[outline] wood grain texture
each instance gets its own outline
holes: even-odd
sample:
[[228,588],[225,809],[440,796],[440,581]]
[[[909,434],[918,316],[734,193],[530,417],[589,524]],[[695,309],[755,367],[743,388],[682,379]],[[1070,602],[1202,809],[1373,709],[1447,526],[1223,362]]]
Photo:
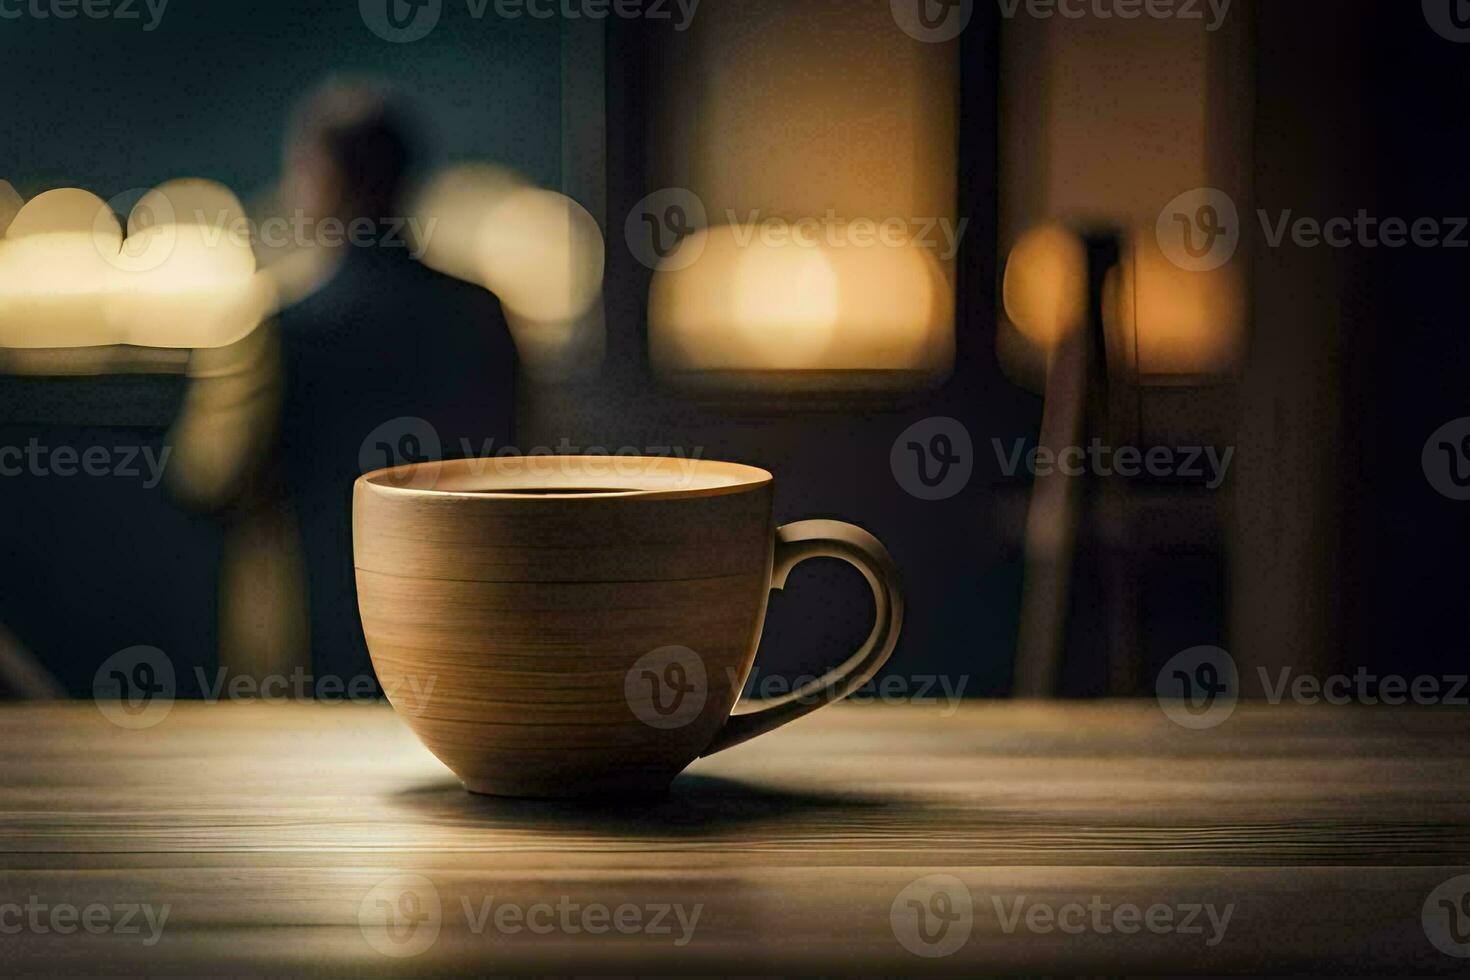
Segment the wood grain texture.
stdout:
[[[838,705],[764,738],[694,764],[663,801],[599,806],[505,800],[468,795],[386,706],[179,703],[155,729],[123,732],[85,703],[0,708],[0,902],[170,906],[159,942],[125,934],[0,933],[0,973],[267,973],[326,976],[552,972],[765,973],[1251,972],[1462,973],[1466,961],[1444,956],[1425,939],[1420,910],[1435,886],[1470,869],[1470,732],[1464,712],[1244,706],[1221,728],[1200,733],[1177,729],[1150,702],[1089,704]],[[1201,935],[1006,931],[992,904],[1093,902],[1235,905],[1224,939],[1211,947]],[[493,895],[493,905],[702,905],[691,940],[655,933],[475,930],[476,916]],[[915,958],[896,939],[889,910],[906,885],[929,874],[954,875],[974,897],[974,930],[961,949],[940,959]],[[395,960],[373,947],[359,917],[376,886],[408,874],[428,881],[442,907],[438,936],[420,955]]]

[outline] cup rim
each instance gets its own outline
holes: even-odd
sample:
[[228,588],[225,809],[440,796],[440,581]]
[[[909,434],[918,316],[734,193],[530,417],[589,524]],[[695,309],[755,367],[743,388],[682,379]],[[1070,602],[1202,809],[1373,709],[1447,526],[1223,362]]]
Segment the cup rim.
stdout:
[[[474,458],[416,463],[378,469],[358,477],[355,486],[366,492],[436,499],[514,502],[532,505],[539,501],[660,500],[720,496],[753,491],[773,484],[774,476],[767,470],[745,464],[696,458],[640,456],[533,455]],[[604,475],[612,468],[645,465],[644,473]],[[504,487],[474,487],[475,482],[504,480]],[[556,493],[556,482],[564,480],[566,493]],[[596,478],[582,481],[579,489],[576,473]],[[555,471],[549,477],[552,486],[546,486],[548,467]],[[642,481],[646,486],[617,486]]]

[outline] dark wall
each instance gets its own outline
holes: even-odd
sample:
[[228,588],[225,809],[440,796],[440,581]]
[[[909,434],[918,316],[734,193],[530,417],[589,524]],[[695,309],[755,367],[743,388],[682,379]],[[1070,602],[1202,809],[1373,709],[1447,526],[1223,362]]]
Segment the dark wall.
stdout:
[[1349,256],[1347,304],[1351,314],[1345,339],[1343,416],[1344,564],[1352,573],[1344,580],[1344,650],[1349,664],[1367,663],[1398,673],[1467,673],[1470,661],[1470,504],[1443,497],[1428,482],[1420,456],[1430,435],[1449,421],[1470,416],[1470,203],[1465,164],[1470,157],[1470,126],[1466,125],[1466,95],[1470,88],[1470,44],[1449,42],[1428,29],[1419,17],[1383,18],[1363,17],[1363,28],[1349,34],[1351,69],[1359,80],[1343,79],[1351,116],[1337,132],[1341,139],[1331,156],[1358,201],[1373,214],[1414,220],[1425,216],[1460,226],[1459,247],[1355,249]]
[[[1251,595],[1247,612],[1260,659],[1309,671],[1406,675],[1465,673],[1470,641],[1465,555],[1470,547],[1470,510],[1434,490],[1420,457],[1432,432],[1470,414],[1470,333],[1465,330],[1470,228],[1462,228],[1459,247],[1386,246],[1357,240],[1345,248],[1257,247],[1253,369],[1264,382],[1248,389],[1243,411],[1269,439],[1254,459],[1242,451],[1241,466],[1271,467],[1276,509],[1271,521],[1241,528],[1247,551],[1235,572]],[[1463,172],[1470,136],[1464,124],[1470,48],[1434,32],[1420,4],[1310,2],[1257,4],[1256,207],[1311,218],[1435,219],[1447,231],[1470,212]]]
[[279,173],[281,135],[294,101],[329,72],[366,74],[397,83],[415,97],[416,112],[439,157],[497,159],[548,185],[558,186],[561,170],[561,30],[558,20],[473,18],[467,3],[445,2],[439,24],[426,37],[407,43],[389,43],[368,30],[353,0],[256,0],[247,4],[212,0],[170,0],[153,32],[130,20],[5,20],[0,23],[0,100],[6,124],[0,148],[0,178],[10,179],[27,198],[55,186],[82,186],[107,198],[126,189],[147,187],[174,176],[203,176],[223,181],[244,196],[274,181]]

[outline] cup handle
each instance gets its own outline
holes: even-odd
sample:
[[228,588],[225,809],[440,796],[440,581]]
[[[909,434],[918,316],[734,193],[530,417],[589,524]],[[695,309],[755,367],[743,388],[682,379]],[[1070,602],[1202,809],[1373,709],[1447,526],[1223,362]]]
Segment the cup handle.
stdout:
[[776,531],[771,588],[782,590],[793,567],[810,558],[835,557],[850,563],[865,576],[874,594],[875,623],[863,646],[842,664],[816,679],[781,697],[750,702],[748,709],[732,715],[702,755],[708,756],[765,733],[848,696],[874,676],[891,655],[899,636],[903,615],[903,600],[896,566],[884,546],[868,532],[851,524],[829,520],[809,520],[783,526]]

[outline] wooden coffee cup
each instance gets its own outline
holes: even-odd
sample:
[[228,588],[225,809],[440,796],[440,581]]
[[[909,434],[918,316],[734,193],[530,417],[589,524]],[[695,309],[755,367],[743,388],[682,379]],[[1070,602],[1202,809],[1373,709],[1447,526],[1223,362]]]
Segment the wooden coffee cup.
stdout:
[[[695,758],[728,748],[846,696],[872,677],[892,653],[901,625],[902,603],[896,569],[882,544],[855,525],[823,520],[773,527],[772,476],[762,469],[729,463],[671,458],[529,456],[425,463],[379,471],[358,479],[354,491],[354,549],[360,613],[375,670],[394,707],[429,749],[474,792],[509,796],[568,797],[659,792]],[[877,622],[860,650],[824,676],[779,699],[752,703],[731,714],[755,657],[770,588],[782,588],[793,566],[818,555],[842,558],[861,570],[873,590]]]

